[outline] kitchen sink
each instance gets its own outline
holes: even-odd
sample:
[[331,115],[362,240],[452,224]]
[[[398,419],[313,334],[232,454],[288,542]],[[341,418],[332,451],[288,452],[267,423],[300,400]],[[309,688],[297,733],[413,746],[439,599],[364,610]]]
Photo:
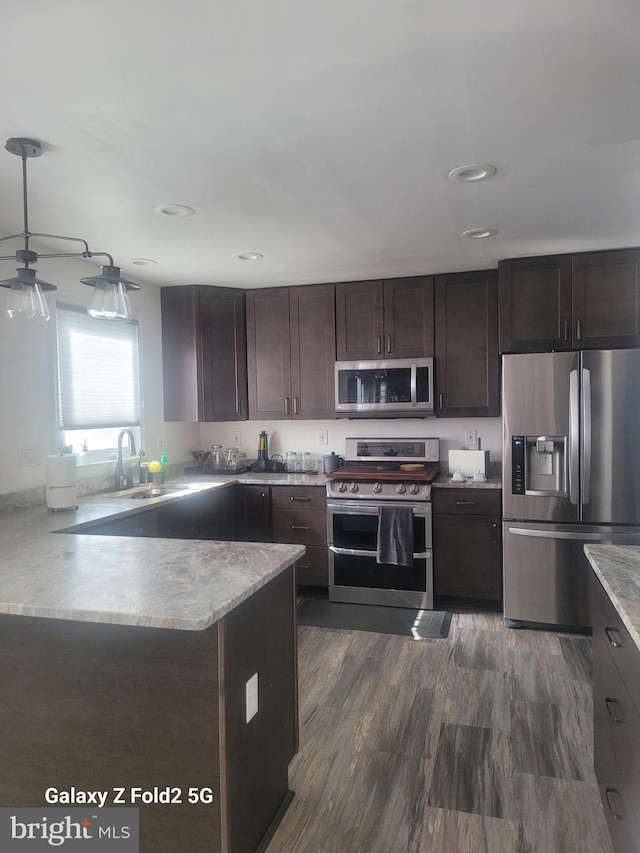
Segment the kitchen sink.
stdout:
[[189,487],[181,485],[168,486],[166,485],[161,485],[140,490],[131,495],[131,499],[148,499],[168,495],[180,491],[188,491]]

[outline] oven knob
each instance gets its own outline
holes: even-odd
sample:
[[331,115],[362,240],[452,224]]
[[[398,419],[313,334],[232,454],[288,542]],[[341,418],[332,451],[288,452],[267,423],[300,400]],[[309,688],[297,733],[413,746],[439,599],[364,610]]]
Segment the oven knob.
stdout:
[[343,482],[340,482],[337,487],[338,492],[345,492],[347,489],[347,484]]
[[357,483],[356,484],[355,482],[350,484],[349,489],[351,492],[355,492],[354,493],[359,491],[359,487]]
[[415,483],[414,483],[410,485],[409,489],[409,493],[413,495],[420,493],[419,492],[419,485]]
[[406,491],[406,486],[401,483],[396,486],[396,492],[399,494],[404,494]]
[[382,486],[380,483],[376,482],[375,484],[374,482],[372,489],[375,494],[379,494],[382,490]]

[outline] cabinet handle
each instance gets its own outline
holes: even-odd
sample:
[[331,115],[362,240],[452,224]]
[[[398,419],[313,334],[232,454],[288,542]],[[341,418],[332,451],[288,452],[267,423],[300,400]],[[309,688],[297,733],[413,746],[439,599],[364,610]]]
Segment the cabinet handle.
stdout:
[[623,723],[623,718],[619,716],[616,709],[619,704],[618,700],[610,698],[605,698],[605,705],[609,716],[612,722],[620,724]]
[[461,501],[456,501],[456,505],[459,506],[469,506],[476,505],[478,501],[470,500],[465,500]]
[[308,526],[296,526],[292,525],[291,528],[293,530],[310,530],[310,527]]
[[310,565],[297,563],[296,565],[298,569],[310,569]]
[[443,395],[441,392],[439,395],[439,406],[440,410],[444,409],[444,400]]
[[581,321],[579,318],[576,323],[576,340],[580,342],[582,335],[581,325],[582,327]]
[[569,329],[569,325],[568,320],[564,320],[564,341],[567,342],[568,340]]
[[[605,633],[611,645],[617,648],[621,648],[624,644],[623,639],[619,632],[616,628],[605,627]],[[618,639],[614,638],[617,637]]]
[[387,335],[387,353],[391,353],[392,349],[391,334]]
[[382,336],[380,333],[377,337],[377,353],[380,354],[382,353]]
[[299,501],[308,502],[312,500],[310,497],[292,497],[294,496],[290,497],[290,501]]
[[284,400],[285,408],[285,414],[288,415],[290,414],[290,399],[287,395]]
[[608,808],[612,816],[616,820],[622,820],[622,814],[614,809],[611,802],[611,795],[616,794],[614,795],[619,796],[619,791],[614,788],[605,788],[605,796]]
[[297,396],[293,396],[293,413],[297,415],[299,412],[299,400]]

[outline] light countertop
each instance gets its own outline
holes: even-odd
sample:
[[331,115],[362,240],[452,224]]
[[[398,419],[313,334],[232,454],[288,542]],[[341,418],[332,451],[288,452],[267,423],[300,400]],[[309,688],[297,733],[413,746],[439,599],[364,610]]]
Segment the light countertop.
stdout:
[[640,648],[640,546],[620,545],[598,545],[590,544],[584,546],[584,551],[595,573],[639,650]]
[[[197,631],[207,628],[275,577],[304,554],[304,547],[295,545],[105,536],[55,532],[89,523],[152,509],[154,505],[181,499],[177,494],[134,502],[129,495],[99,494],[81,499],[79,509],[55,513],[43,507],[7,513],[0,516],[0,613],[106,623]],[[191,485],[189,492],[224,488],[235,481]]]

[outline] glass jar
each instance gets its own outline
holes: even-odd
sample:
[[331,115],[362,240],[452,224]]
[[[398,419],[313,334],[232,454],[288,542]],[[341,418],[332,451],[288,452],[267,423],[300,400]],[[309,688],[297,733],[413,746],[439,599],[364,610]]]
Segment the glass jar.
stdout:
[[298,454],[298,461],[296,467],[296,471],[303,473],[307,472],[309,470],[310,460],[310,452],[303,451]]
[[286,459],[285,463],[286,471],[290,473],[295,473],[297,469],[298,459],[298,453],[291,451],[286,451]]
[[211,467],[216,470],[223,470],[226,466],[226,457],[221,444],[213,444],[211,451]]
[[230,447],[226,449],[226,458],[227,468],[232,471],[237,470],[238,466],[238,455],[239,451],[237,447]]

